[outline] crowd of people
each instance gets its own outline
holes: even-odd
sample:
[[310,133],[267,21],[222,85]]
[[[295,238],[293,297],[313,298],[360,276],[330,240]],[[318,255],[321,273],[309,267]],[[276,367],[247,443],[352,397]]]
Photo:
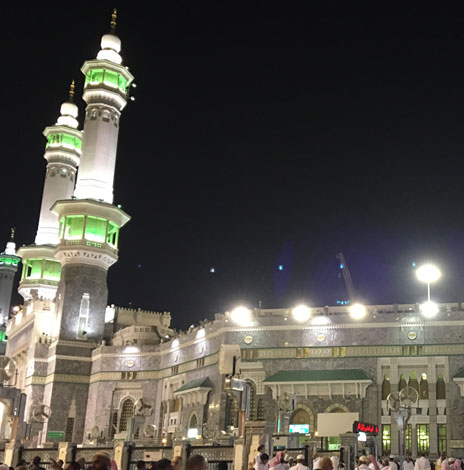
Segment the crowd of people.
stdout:
[[[415,461],[409,456],[406,457],[400,466],[395,458],[389,457],[378,460],[372,455],[361,455],[356,459],[355,470],[464,470],[461,459],[457,458],[447,457],[446,453],[442,452],[439,458],[435,462],[431,462],[425,454],[420,454]],[[264,445],[260,445],[257,450],[257,454],[253,461],[248,464],[248,470],[309,470],[303,454],[297,456],[296,461],[284,451],[278,451],[273,458],[266,454]],[[317,453],[313,453],[312,470],[342,470],[345,466],[336,455],[320,457]]]
[[[48,470],[118,470],[117,464],[107,452],[99,452],[94,455],[90,464],[83,458],[65,464],[62,460],[57,460],[51,459],[51,462],[48,466]],[[165,458],[155,461],[148,462],[142,461],[136,462],[136,470],[182,470],[182,459],[179,455],[170,460]],[[23,459],[20,460],[15,467],[10,467],[4,463],[0,464],[0,470],[46,470],[42,465],[41,457],[37,456],[29,464]],[[185,470],[207,470],[207,464],[205,458],[200,455],[192,455],[186,461],[185,466]],[[217,470],[227,470],[227,463],[221,462]]]

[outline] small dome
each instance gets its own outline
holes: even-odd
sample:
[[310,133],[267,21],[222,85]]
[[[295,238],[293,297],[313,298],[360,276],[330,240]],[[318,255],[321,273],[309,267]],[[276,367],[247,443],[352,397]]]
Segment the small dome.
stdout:
[[16,255],[16,246],[15,242],[11,241],[10,241],[8,242],[7,243],[6,248],[4,253],[8,255]]
[[118,53],[121,51],[121,40],[116,36],[112,34],[106,34],[102,36],[101,43],[101,48],[104,49],[109,49],[113,50]]
[[62,116],[72,116],[73,118],[77,118],[78,114],[78,109],[77,105],[71,102],[65,102],[61,105],[60,112]]

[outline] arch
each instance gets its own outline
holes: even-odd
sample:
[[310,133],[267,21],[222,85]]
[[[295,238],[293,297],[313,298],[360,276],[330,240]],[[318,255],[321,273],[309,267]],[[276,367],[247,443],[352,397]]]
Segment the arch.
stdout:
[[[304,404],[298,404],[297,407],[291,415],[289,423],[292,424],[309,424],[311,433],[315,432],[315,423],[314,414],[310,407]],[[297,421],[303,419],[305,416],[309,418],[307,423],[297,422]]]
[[391,392],[391,386],[390,379],[388,375],[384,375],[384,378],[382,384],[382,389],[381,393],[382,397],[382,400],[386,400]]
[[349,412],[349,410],[344,404],[338,403],[332,403],[325,411],[325,413],[340,413]]
[[129,419],[133,417],[134,413],[134,401],[130,398],[126,398],[122,403],[122,405],[120,409],[119,428],[119,432],[127,430],[127,426]]
[[187,429],[197,428],[198,430],[199,425],[199,421],[197,413],[194,411],[192,411],[188,419],[188,424]]

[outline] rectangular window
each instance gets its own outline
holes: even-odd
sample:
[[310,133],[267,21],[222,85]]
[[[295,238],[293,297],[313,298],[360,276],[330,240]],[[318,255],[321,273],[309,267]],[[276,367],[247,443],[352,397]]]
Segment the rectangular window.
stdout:
[[412,425],[410,424],[408,424],[406,429],[405,432],[405,447],[406,455],[412,456]]
[[76,215],[66,217],[64,238],[68,240],[79,240],[83,238],[84,216]]
[[120,90],[124,92],[126,92],[127,86],[128,86],[127,81],[123,76],[119,74],[118,77],[118,85]]
[[387,424],[386,424],[382,426],[382,451],[383,455],[389,455],[391,451],[391,425]]
[[44,271],[43,278],[49,280],[58,281],[60,280],[61,266],[59,262],[58,261],[50,260],[45,260],[44,263]]
[[40,279],[42,278],[42,274],[43,260],[41,259],[29,259],[27,263],[27,275],[26,273],[27,278],[32,279]]
[[95,69],[90,72],[90,78],[89,83],[92,85],[97,85],[102,83],[103,81],[103,69]]
[[438,424],[437,426],[438,442],[438,449],[439,453],[443,452],[447,453],[447,431],[446,424]]
[[430,447],[429,425],[427,424],[418,424],[417,427],[417,449],[418,453],[422,453],[423,452],[427,454],[429,453]]
[[117,247],[118,242],[118,238],[119,228],[117,225],[110,221],[108,223],[108,229],[106,241],[108,244],[114,247]]
[[111,70],[105,70],[104,73],[104,84],[114,88],[118,88],[118,73],[115,72]]
[[100,242],[100,243],[105,241],[106,230],[107,220],[105,219],[91,216],[87,216],[85,231],[85,239],[91,241]]

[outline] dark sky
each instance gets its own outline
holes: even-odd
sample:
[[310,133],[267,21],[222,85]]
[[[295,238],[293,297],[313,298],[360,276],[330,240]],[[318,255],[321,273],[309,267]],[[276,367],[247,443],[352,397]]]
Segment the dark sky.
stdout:
[[[440,265],[445,276],[431,291],[440,302],[464,299],[464,164],[464,9],[460,3],[260,1],[162,1],[124,3],[119,7],[118,34],[122,40],[122,57],[136,78],[135,103],[129,103],[122,115],[115,184],[115,200],[133,217],[120,236],[120,260],[109,272],[109,303],[172,312],[174,326],[181,328],[246,301],[249,306],[284,307],[303,299],[313,305],[333,304],[346,296],[335,255],[342,250],[351,269],[355,287],[368,303],[421,302],[426,289],[414,279],[411,263],[429,259]],[[45,168],[43,128],[55,122],[72,78],[78,79],[78,102],[83,112],[81,63],[96,56],[102,32],[107,32],[112,3],[101,1],[88,8],[68,5],[4,6],[2,13],[3,96],[1,125],[3,205],[0,233],[6,243],[10,226],[16,225],[18,244],[32,243],[36,233]]]

